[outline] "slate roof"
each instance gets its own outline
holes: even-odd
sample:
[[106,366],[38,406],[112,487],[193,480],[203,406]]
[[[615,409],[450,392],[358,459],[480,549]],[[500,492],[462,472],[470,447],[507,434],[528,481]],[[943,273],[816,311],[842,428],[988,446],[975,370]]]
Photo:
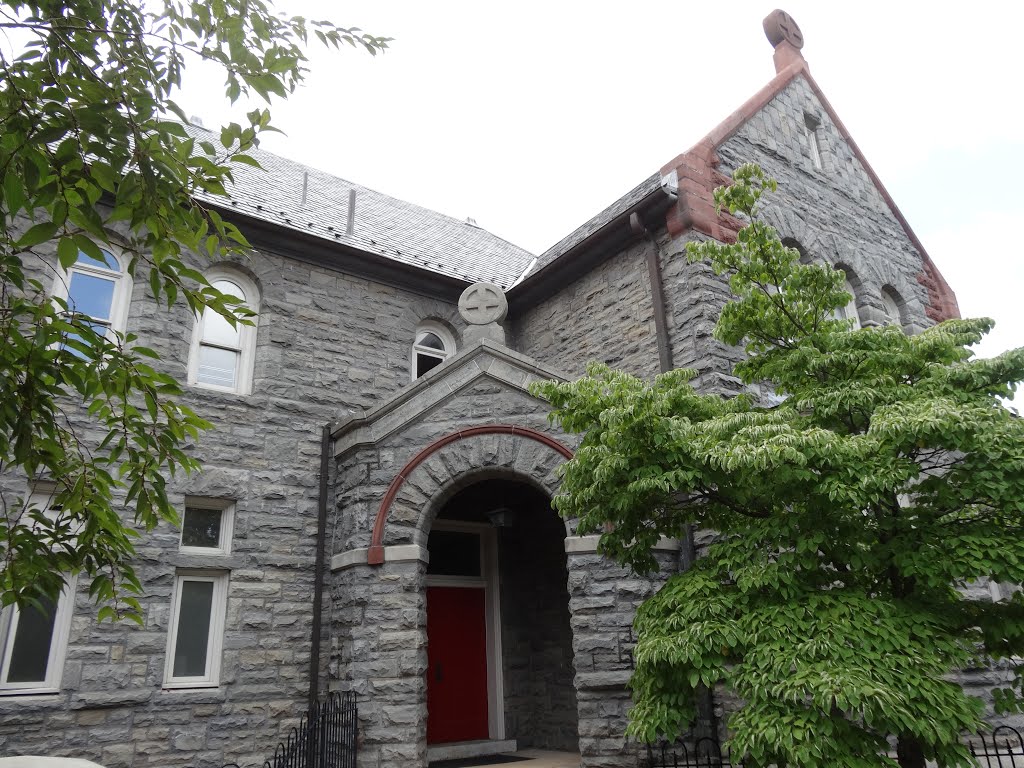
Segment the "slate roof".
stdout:
[[660,187],[662,182],[660,173],[655,173],[609,206],[541,254],[527,276],[528,278],[545,266],[555,261],[571,249],[628,210]]
[[[232,167],[235,184],[228,188],[230,202],[219,196],[199,196],[205,201],[275,225],[311,234],[329,241],[345,244],[380,256],[469,282],[488,281],[507,289],[519,278],[535,258],[532,254],[477,226],[381,193],[327,173],[258,149],[249,153],[263,166],[262,170],[239,164]],[[346,233],[350,190],[356,191],[354,226],[351,234]],[[199,139],[217,141],[216,135],[195,126],[188,126],[188,130]]]

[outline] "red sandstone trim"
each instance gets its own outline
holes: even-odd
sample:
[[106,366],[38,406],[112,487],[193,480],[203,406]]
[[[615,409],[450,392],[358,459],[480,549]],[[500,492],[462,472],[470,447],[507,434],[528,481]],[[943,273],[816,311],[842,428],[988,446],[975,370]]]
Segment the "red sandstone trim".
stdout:
[[925,310],[929,318],[939,321],[960,316],[955,295],[927,253],[924,247],[824,94],[811,75],[806,63],[798,51],[781,50],[781,45],[776,51],[777,75],[766,85],[689,150],[661,168],[663,177],[676,171],[679,184],[678,202],[666,215],[666,225],[671,237],[678,237],[690,228],[722,242],[733,242],[742,223],[730,216],[716,214],[713,193],[716,187],[728,182],[728,178],[716,170],[719,160],[715,150],[798,76],[803,76],[842,136],[922,258],[922,270],[916,278],[928,291],[929,303]]
[[922,258],[922,270],[916,278],[927,288],[929,296],[929,304],[926,308],[926,315],[937,322],[947,319],[959,318],[960,314],[955,294],[937,268],[891,196],[883,184],[818,85],[808,71],[804,73],[809,85],[832,120],[840,134],[862,165],[878,191]]
[[573,458],[573,451],[547,434],[525,427],[501,424],[472,427],[452,433],[440,438],[424,448],[411,458],[390,483],[378,510],[367,555],[367,563],[371,565],[379,565],[384,563],[383,535],[388,513],[393,502],[406,479],[425,460],[445,446],[462,439],[476,436],[494,434],[507,434],[524,437],[551,448],[568,460]]
[[675,238],[691,228],[722,242],[734,242],[743,222],[727,214],[717,214],[713,196],[714,188],[729,183],[729,178],[716,170],[719,162],[715,149],[732,135],[755,114],[765,106],[799,74],[809,75],[805,62],[798,52],[796,57],[777,73],[774,78],[685,153],[677,157],[660,170],[663,176],[676,172],[679,188],[677,203],[667,214],[666,223],[670,235]]

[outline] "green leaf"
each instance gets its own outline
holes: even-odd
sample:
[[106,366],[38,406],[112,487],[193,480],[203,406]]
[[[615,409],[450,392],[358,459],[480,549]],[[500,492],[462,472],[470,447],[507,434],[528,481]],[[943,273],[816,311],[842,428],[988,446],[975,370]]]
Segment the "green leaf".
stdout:
[[15,242],[15,247],[19,249],[27,249],[52,239],[58,230],[58,225],[51,221],[42,222],[31,227],[19,238]]

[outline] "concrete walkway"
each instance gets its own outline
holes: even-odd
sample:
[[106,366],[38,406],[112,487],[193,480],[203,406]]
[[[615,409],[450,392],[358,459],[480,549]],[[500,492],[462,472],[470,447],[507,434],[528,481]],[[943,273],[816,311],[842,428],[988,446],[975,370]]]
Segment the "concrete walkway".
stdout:
[[[526,749],[512,753],[518,758],[530,758],[526,760],[519,760],[506,764],[508,768],[580,768],[580,755],[576,753],[531,749]],[[493,763],[486,768],[496,768]]]

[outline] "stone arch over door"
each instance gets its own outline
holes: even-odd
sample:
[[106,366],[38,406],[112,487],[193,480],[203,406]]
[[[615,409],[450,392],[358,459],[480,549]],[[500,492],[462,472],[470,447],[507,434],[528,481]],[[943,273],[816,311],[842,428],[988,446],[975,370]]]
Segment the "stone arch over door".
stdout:
[[385,560],[385,546],[396,544],[426,545],[426,534],[438,509],[456,491],[489,475],[517,476],[535,485],[550,496],[554,497],[560,483],[556,468],[573,456],[573,451],[551,435],[527,427],[505,424],[475,426],[446,435],[432,442],[409,460],[395,476],[384,495],[376,514],[367,560],[369,565],[381,565]]

